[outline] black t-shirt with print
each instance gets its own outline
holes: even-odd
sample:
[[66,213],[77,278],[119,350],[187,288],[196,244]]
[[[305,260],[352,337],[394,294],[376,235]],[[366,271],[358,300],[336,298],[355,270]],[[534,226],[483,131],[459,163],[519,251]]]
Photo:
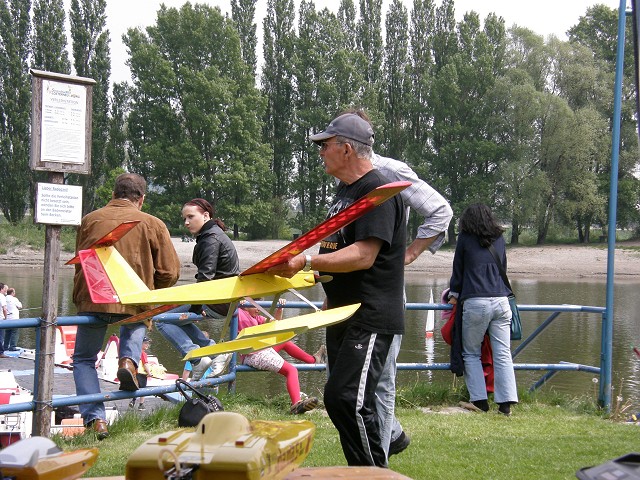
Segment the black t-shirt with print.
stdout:
[[[343,330],[349,324],[358,326],[369,331],[386,334],[404,334],[404,263],[406,243],[406,224],[405,211],[401,196],[397,195],[382,204],[321,242],[319,254],[328,253],[341,249],[359,241],[374,237],[383,240],[382,247],[372,267],[366,270],[345,273],[319,272],[332,276],[333,280],[323,284],[329,309],[355,303],[363,304],[350,319],[328,328]],[[372,170],[352,184],[340,183],[332,206],[327,217],[328,219],[374,189],[389,182],[378,170]]]

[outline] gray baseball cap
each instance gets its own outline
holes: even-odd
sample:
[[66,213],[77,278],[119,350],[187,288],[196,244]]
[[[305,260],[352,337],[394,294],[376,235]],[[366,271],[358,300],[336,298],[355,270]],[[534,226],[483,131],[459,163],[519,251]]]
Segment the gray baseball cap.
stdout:
[[372,147],[374,140],[374,133],[370,124],[356,114],[348,113],[340,116],[331,121],[324,131],[310,136],[309,139],[316,143],[319,143],[335,136],[342,136],[359,142]]

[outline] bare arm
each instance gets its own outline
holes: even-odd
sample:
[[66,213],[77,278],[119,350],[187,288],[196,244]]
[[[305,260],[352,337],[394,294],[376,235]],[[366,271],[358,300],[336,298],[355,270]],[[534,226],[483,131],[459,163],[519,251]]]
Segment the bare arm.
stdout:
[[[343,273],[361,270],[366,270],[372,266],[383,244],[383,240],[372,237],[365,240],[359,241],[342,249],[329,253],[312,255],[312,269],[326,272]],[[287,262],[271,268],[266,272],[284,277],[290,278],[305,267],[305,254],[300,254],[292,258]]]
[[439,238],[439,235],[437,235],[427,238],[417,238],[407,247],[405,257],[405,265],[409,265],[414,261],[428,248]]

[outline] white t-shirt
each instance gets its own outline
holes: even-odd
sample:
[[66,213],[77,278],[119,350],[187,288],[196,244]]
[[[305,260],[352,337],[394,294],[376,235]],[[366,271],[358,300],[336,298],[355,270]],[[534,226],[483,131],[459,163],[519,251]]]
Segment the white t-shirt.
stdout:
[[0,315],[2,318],[0,319],[5,319],[3,306],[4,307],[8,307],[7,306],[6,296],[4,294],[0,294]]
[[20,300],[16,297],[12,295],[7,295],[6,297],[7,315],[7,319],[19,319],[19,311],[22,307]]

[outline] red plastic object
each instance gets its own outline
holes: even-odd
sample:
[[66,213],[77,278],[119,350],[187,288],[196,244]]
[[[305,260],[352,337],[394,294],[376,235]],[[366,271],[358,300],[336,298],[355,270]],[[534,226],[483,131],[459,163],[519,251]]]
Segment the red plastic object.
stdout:
[[81,250],[78,255],[81,263],[85,279],[88,287],[92,302],[98,304],[109,304],[118,303],[118,299],[117,294],[110,281],[94,249],[88,250]]
[[[123,222],[89,247],[89,249],[94,249],[113,245],[125,235],[141,221],[139,220],[135,220],[133,221]],[[79,254],[64,264],[67,265],[76,264],[80,262]]]

